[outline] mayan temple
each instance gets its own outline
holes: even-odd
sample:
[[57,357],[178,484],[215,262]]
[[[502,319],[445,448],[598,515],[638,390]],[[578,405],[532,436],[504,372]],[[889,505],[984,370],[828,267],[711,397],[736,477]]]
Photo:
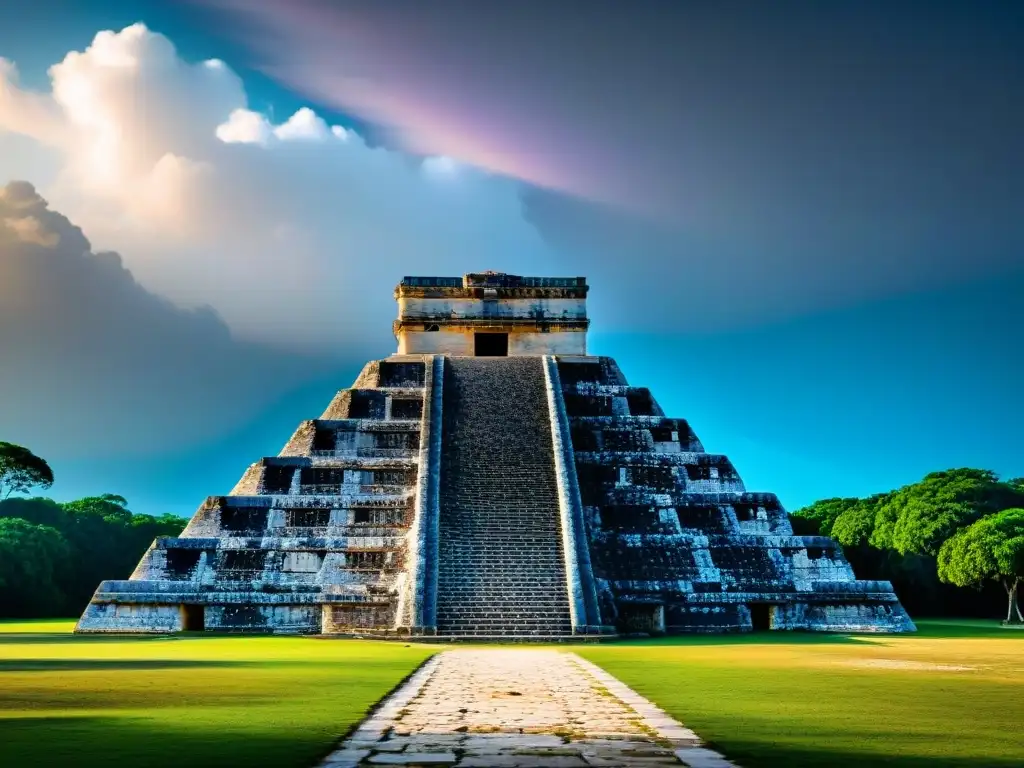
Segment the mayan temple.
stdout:
[[585,278],[536,278],[489,272],[458,277],[405,277],[395,290],[397,354],[367,364],[351,388],[339,391],[319,419],[302,422],[280,453],[251,465],[229,495],[208,497],[179,537],[156,539],[128,580],[103,581],[77,625],[78,632],[161,632],[192,631],[538,639],[580,635],[748,631],[757,629],[902,632],[915,629],[887,581],[857,581],[839,546],[829,537],[794,536],[785,511],[772,493],[748,492],[726,455],[707,453],[685,419],[666,417],[648,389],[629,385],[612,358],[588,356]]

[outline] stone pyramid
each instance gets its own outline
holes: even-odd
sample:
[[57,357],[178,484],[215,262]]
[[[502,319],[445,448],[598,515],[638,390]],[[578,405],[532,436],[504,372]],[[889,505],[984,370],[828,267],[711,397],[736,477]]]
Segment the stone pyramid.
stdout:
[[302,423],[279,454],[252,465],[228,496],[208,497],[179,537],[156,539],[128,580],[102,582],[78,624],[79,632],[173,632],[187,630],[468,638],[551,638],[578,635],[747,631],[758,629],[901,632],[915,629],[888,582],[859,581],[831,538],[794,536],[786,514],[773,493],[748,492],[726,456],[707,453],[685,420],[666,417],[647,388],[630,386],[612,358],[586,355],[586,279],[538,278],[487,272],[458,278],[407,277],[396,287],[398,354],[368,363],[352,387],[339,392],[319,419]]

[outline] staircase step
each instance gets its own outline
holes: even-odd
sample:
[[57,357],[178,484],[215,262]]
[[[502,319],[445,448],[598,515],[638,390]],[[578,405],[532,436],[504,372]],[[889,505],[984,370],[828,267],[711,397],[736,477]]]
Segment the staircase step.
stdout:
[[571,626],[561,540],[557,486],[542,360],[535,358],[448,358],[445,367],[442,442],[441,509],[439,525],[438,632],[454,636],[542,636],[570,634]]

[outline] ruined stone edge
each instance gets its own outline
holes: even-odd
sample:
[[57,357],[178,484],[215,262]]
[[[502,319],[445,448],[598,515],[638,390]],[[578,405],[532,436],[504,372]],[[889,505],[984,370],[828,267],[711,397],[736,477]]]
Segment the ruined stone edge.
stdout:
[[411,631],[417,634],[430,634],[436,631],[436,615],[439,537],[439,481],[442,434],[441,430],[444,359],[440,354],[431,357],[425,371],[424,404],[421,423],[419,465],[414,517],[410,539],[416,551],[411,559],[413,603]]
[[682,762],[692,768],[737,768],[736,764],[731,762],[719,753],[706,747],[698,735],[663,710],[618,679],[598,666],[574,653],[569,653],[574,662],[594,678],[610,693],[638,714],[644,726],[655,733],[659,737],[672,743],[676,757]]
[[596,588],[591,565],[582,505],[576,474],[569,422],[561,392],[561,384],[555,356],[545,355],[543,359],[546,393],[549,410],[559,501],[559,509],[572,625],[574,634],[591,634],[600,632],[601,621],[598,608]]
[[369,743],[377,742],[384,737],[392,719],[415,698],[419,695],[440,662],[440,653],[436,653],[428,658],[413,672],[401,681],[371,709],[365,718],[356,724],[340,741],[340,745],[324,758],[320,764],[326,768],[355,768],[370,751],[364,748]]

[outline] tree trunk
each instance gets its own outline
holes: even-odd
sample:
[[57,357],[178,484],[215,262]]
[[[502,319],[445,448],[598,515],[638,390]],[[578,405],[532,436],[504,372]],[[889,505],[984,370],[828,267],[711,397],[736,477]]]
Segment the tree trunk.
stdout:
[[1019,576],[1011,582],[1008,580],[1003,583],[1008,593],[1008,610],[1006,619],[1006,623],[1024,623],[1024,617],[1022,615],[1018,600],[1018,589],[1020,582]]

